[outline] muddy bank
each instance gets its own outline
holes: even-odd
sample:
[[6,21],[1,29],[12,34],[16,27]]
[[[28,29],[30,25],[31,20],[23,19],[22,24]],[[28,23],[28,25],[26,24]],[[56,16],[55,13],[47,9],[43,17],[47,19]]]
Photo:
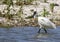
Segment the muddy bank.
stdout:
[[[37,21],[33,21],[25,22],[27,21],[23,21],[20,23],[16,23],[15,25],[15,23],[11,25],[12,24],[0,24],[0,27],[4,27],[8,28],[13,27],[17,27],[28,26],[26,27],[30,26],[37,27],[38,26],[39,28],[39,26]],[[58,26],[60,26],[60,21],[52,21]]]

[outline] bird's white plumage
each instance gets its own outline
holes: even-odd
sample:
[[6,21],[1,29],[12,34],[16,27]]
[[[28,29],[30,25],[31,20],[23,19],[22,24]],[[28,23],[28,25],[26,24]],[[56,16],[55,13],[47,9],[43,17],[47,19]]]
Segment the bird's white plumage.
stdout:
[[42,28],[56,28],[56,25],[47,18],[45,17],[38,17],[38,23],[41,27]]

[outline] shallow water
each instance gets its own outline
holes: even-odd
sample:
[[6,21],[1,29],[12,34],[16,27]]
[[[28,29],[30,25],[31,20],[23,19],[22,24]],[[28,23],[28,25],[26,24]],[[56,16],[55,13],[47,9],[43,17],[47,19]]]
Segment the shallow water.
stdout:
[[47,29],[48,33],[46,34],[42,29],[40,34],[37,33],[39,29],[38,27],[15,27],[13,28],[8,28],[10,29],[4,28],[0,28],[0,42],[60,42],[60,27],[57,27],[57,29]]

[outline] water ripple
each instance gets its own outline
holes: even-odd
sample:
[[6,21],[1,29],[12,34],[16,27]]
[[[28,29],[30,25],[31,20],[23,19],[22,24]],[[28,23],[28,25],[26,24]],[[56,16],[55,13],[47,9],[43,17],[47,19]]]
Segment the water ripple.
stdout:
[[42,29],[40,34],[37,33],[39,29],[39,27],[14,27],[12,28],[8,28],[10,29],[4,28],[0,28],[0,42],[60,42],[60,27],[57,27],[57,29],[50,29],[46,30],[49,32],[47,34],[45,33],[44,32]]

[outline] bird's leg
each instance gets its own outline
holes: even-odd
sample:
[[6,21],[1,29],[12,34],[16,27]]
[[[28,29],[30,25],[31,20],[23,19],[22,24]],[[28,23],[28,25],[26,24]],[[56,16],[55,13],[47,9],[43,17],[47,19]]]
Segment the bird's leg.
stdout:
[[47,32],[48,31],[44,28],[43,28],[45,32],[46,34]]
[[42,29],[39,29],[38,33],[40,33],[40,30]]
[[40,33],[40,31],[42,27],[42,26],[43,25],[39,24],[40,25],[40,29],[39,29],[38,33]]

